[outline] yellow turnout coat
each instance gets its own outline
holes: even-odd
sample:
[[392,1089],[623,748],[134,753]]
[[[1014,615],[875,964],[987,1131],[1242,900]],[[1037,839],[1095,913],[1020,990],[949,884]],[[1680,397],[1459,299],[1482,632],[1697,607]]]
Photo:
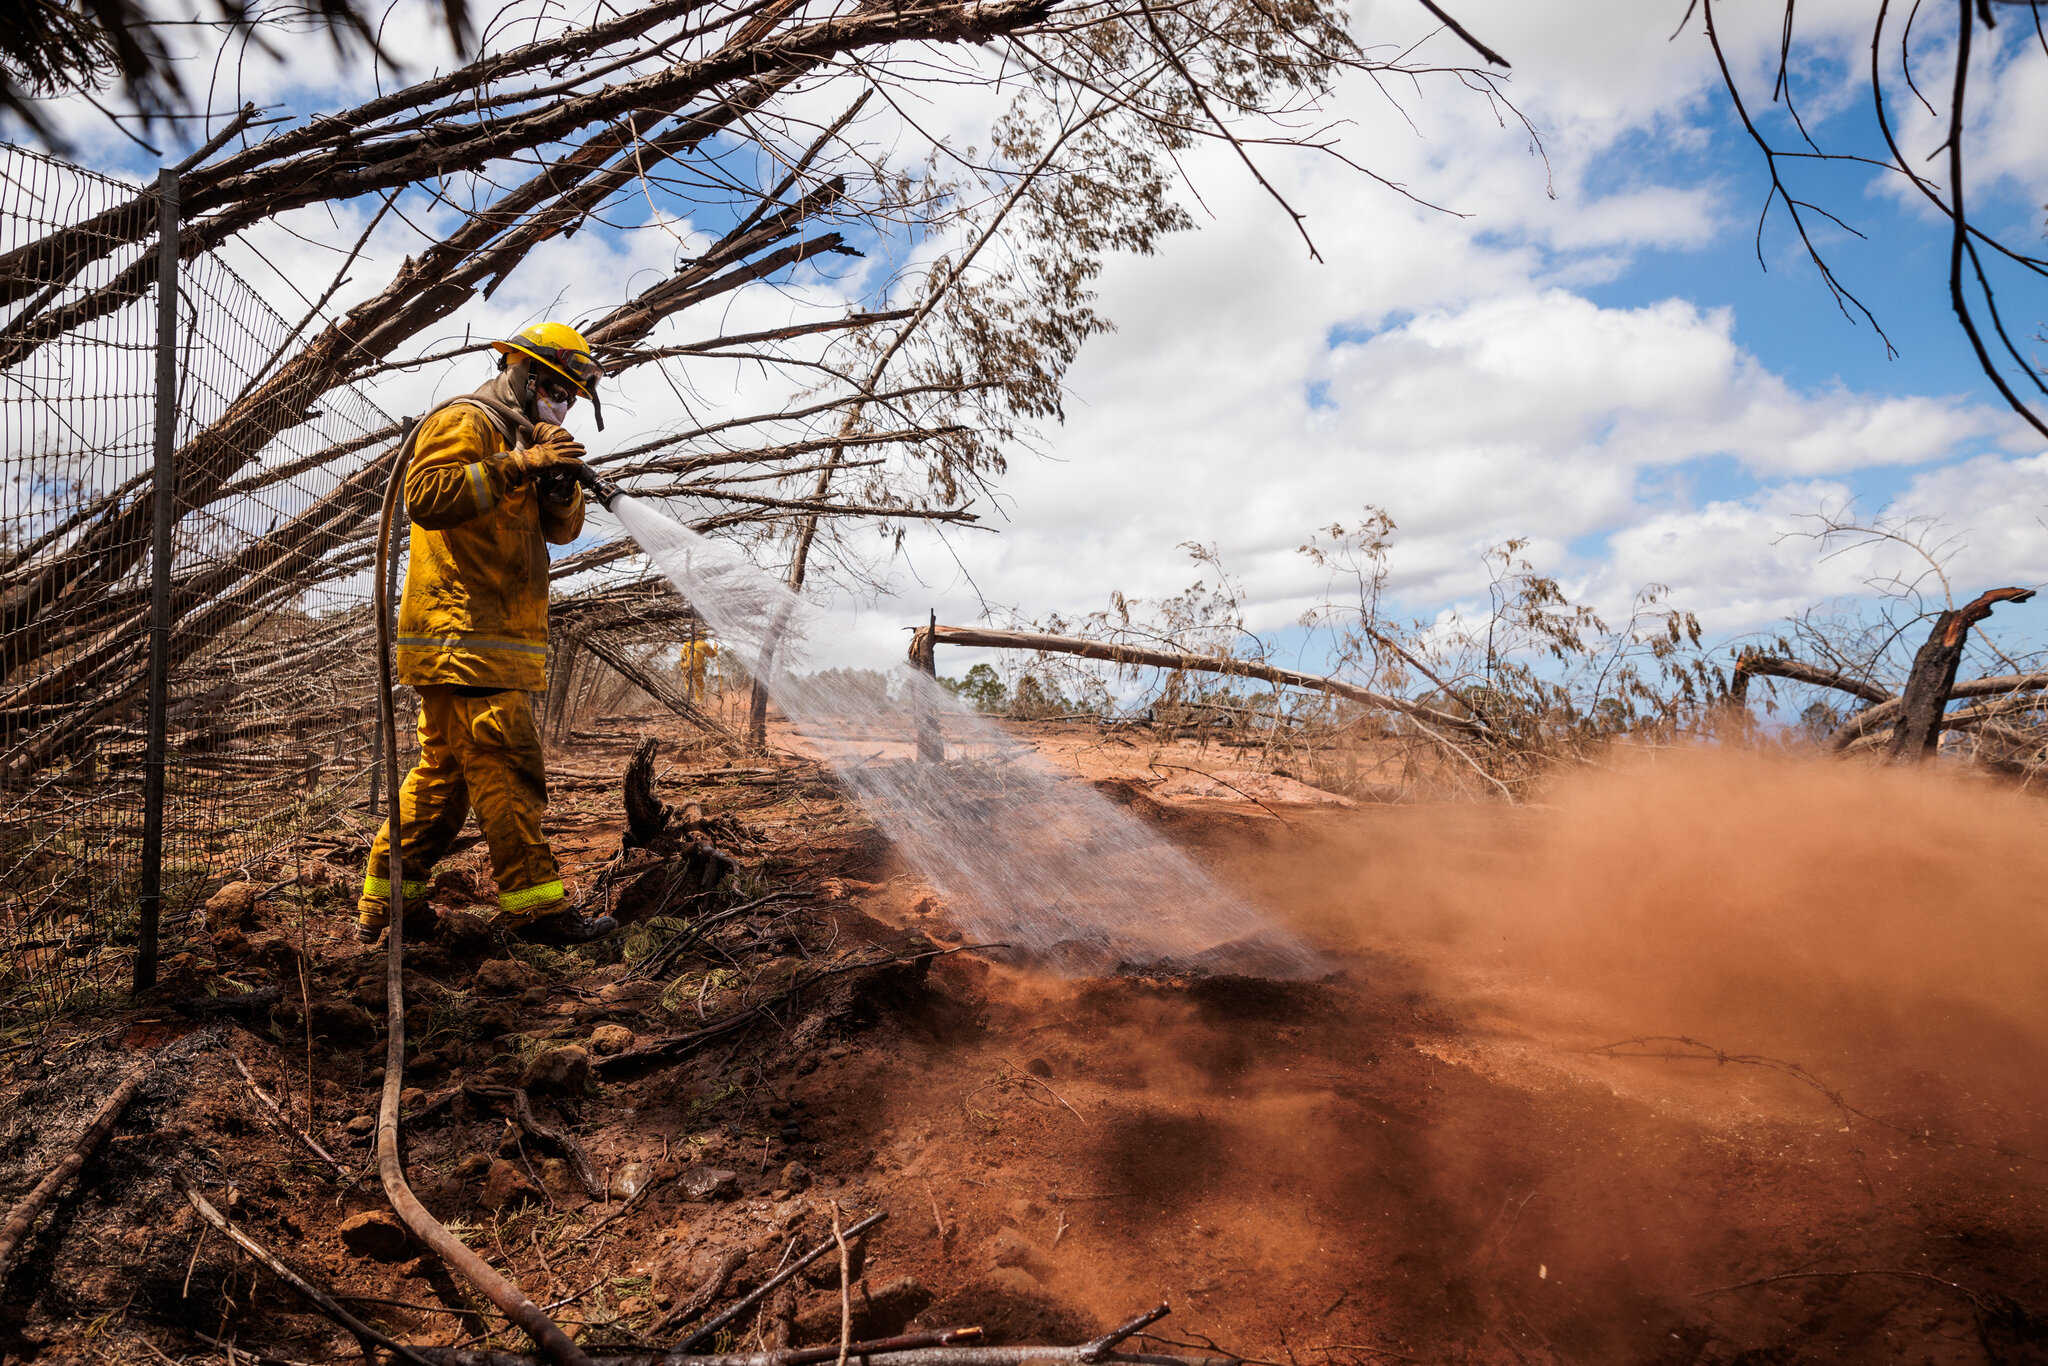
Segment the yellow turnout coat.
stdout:
[[400,614],[397,656],[400,681],[410,685],[443,684],[536,691],[545,688],[549,561],[545,545],[570,543],[582,532],[585,505],[580,487],[566,506],[548,503],[532,482],[514,490],[492,457],[510,448],[505,434],[491,417],[466,402],[456,402],[427,417],[421,425],[403,489],[414,530]]

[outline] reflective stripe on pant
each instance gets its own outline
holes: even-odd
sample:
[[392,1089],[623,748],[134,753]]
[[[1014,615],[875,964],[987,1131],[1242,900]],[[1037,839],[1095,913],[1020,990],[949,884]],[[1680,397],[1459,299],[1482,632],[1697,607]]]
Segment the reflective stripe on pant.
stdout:
[[[463,698],[449,685],[418,685],[421,704],[418,726],[420,761],[402,785],[398,808],[402,815],[403,890],[407,899],[425,895],[427,875],[457,837],[472,807],[488,842],[500,905],[499,921],[516,925],[561,909],[566,897],[556,862],[540,828],[546,805],[544,756],[526,692],[516,690]],[[389,922],[388,842],[389,820],[374,840],[358,912],[359,923],[378,928]]]

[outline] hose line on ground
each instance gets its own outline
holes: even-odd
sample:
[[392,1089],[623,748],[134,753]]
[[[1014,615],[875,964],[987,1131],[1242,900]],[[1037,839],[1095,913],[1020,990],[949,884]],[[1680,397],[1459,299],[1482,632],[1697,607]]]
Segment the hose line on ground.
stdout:
[[391,555],[396,509],[415,442],[410,435],[399,446],[382,502],[373,593],[378,659],[378,706],[384,741],[383,759],[391,798],[386,876],[389,886],[389,922],[387,932],[387,1036],[385,1073],[376,1132],[378,1169],[385,1193],[395,1212],[417,1238],[475,1286],[515,1324],[527,1332],[557,1366],[590,1366],[589,1358],[542,1309],[449,1232],[416,1198],[405,1177],[399,1151],[399,1101],[403,1081],[405,1022],[402,975],[404,915],[401,802],[402,794],[396,733],[392,607],[394,572]]

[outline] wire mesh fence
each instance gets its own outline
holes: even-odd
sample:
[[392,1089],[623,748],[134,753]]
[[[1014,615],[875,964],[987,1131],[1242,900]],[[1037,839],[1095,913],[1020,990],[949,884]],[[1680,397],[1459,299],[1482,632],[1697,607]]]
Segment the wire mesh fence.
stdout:
[[[154,239],[109,254],[78,250],[98,232],[112,239],[125,214],[157,214],[155,194],[34,151],[0,144],[0,599],[0,1025],[89,1001],[126,983],[136,938],[149,632],[156,315]],[[365,796],[374,758],[366,636],[371,572],[365,532],[376,511],[376,468],[404,428],[351,385],[329,389],[312,405],[287,414],[259,390],[301,332],[213,253],[184,260],[178,286],[175,449],[178,480],[171,574],[163,895],[166,937],[188,922],[212,883]]]

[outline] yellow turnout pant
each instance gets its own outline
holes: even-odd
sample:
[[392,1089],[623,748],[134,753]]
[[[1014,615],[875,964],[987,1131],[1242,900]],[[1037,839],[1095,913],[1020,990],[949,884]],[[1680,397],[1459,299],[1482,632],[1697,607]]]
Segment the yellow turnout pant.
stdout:
[[[498,893],[500,922],[516,925],[565,909],[566,895],[555,858],[540,828],[547,802],[543,751],[525,691],[510,690],[479,697],[462,697],[452,685],[417,685],[421,704],[418,723],[419,762],[404,782],[399,798],[405,898],[408,908],[423,903],[432,869],[460,832],[472,807],[489,846]],[[377,929],[389,923],[388,819],[372,846],[357,916],[361,924]]]

